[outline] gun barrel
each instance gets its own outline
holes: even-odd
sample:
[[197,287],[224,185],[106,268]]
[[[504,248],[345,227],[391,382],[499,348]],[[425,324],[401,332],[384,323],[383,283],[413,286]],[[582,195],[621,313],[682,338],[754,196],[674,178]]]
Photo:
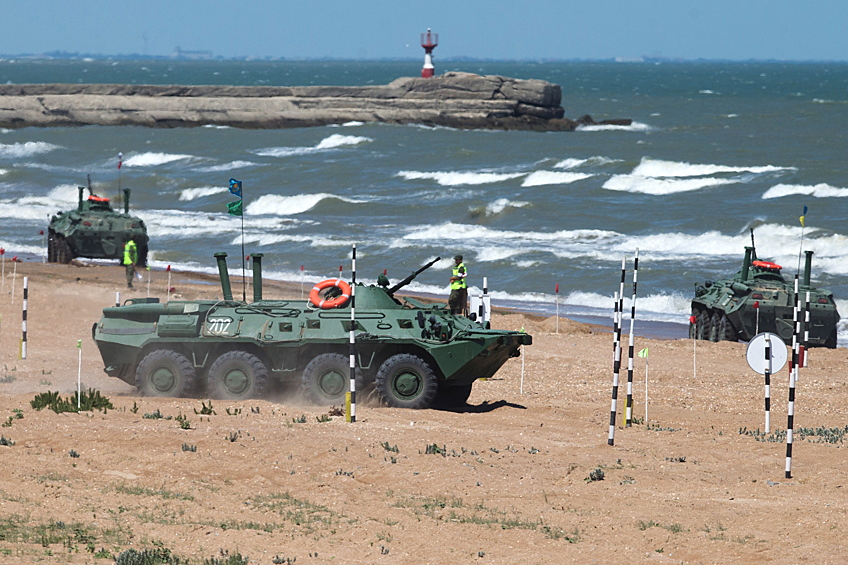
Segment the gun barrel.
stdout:
[[438,257],[433,260],[419,269],[414,272],[391,288],[387,290],[387,293],[391,295],[397,291],[411,282],[416,277],[421,273],[433,265],[441,259]]

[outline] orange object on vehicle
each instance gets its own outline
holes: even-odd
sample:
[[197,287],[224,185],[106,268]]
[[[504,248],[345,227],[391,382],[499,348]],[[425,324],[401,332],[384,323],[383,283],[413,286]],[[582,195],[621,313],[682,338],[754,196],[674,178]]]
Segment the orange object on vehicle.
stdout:
[[[348,283],[340,279],[327,279],[316,284],[309,293],[309,302],[320,309],[331,309],[341,307],[349,300],[351,293],[351,288]],[[331,287],[336,287],[343,293],[329,300],[321,299],[320,292]]]

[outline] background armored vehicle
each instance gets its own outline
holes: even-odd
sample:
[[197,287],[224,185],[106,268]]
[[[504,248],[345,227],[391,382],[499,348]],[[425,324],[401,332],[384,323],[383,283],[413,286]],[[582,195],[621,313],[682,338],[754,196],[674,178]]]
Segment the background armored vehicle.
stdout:
[[[156,299],[132,299],[120,307],[104,308],[101,320],[93,326],[93,335],[103,359],[106,373],[137,387],[144,396],[193,396],[237,400],[263,397],[273,383],[291,381],[300,384],[304,397],[317,404],[342,404],[350,384],[350,284],[334,278],[313,287],[309,300],[264,300],[262,296],[261,254],[253,254],[253,302],[233,300],[224,253],[216,253],[224,297],[222,301],[172,301],[162,304]],[[519,356],[520,345],[531,345],[532,337],[524,332],[488,329],[472,319],[453,315],[444,305],[424,304],[412,298],[395,298],[395,293],[436,261],[431,262],[392,287],[383,275],[376,285],[355,285],[355,334],[357,399],[373,394],[388,406],[410,408],[465,404],[475,379],[490,377],[510,358]]]
[[148,238],[145,224],[141,219],[129,214],[130,189],[124,189],[124,213],[117,212],[112,208],[109,199],[95,195],[88,185],[89,195],[87,199],[82,198],[86,187],[79,187],[79,199],[77,209],[60,212],[52,217],[48,229],[48,248],[47,257],[49,262],[67,263],[77,257],[104,259],[123,259],[123,246],[132,236],[138,248],[138,266],[146,266],[148,251]]
[[[771,332],[777,334],[790,346],[792,340],[795,298],[794,280],[787,281],[781,273],[781,266],[771,262],[757,260],[756,252],[753,246],[746,247],[742,268],[733,278],[707,282],[697,287],[691,305],[694,323],[690,323],[690,337],[713,341],[728,340],[733,341],[742,340],[749,341],[759,332]],[[835,349],[837,338],[837,324],[840,318],[831,292],[809,286],[813,251],[807,251],[803,279],[799,283],[799,292],[802,308],[806,299],[806,293],[810,292],[810,315],[808,347],[822,346]]]

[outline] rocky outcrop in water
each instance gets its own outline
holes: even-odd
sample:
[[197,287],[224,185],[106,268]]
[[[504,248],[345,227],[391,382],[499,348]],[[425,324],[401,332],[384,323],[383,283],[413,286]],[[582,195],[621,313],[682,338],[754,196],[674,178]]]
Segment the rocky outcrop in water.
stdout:
[[355,121],[405,124],[409,123],[470,129],[476,128],[557,131],[573,130],[580,124],[563,116],[561,86],[540,80],[523,80],[497,76],[481,76],[468,73],[452,72],[428,79],[411,77],[400,78],[387,85],[351,87],[339,86],[314,86],[292,87],[70,84],[0,85],[0,128],[99,125],[135,125],[166,128],[211,125],[268,129],[317,126]]

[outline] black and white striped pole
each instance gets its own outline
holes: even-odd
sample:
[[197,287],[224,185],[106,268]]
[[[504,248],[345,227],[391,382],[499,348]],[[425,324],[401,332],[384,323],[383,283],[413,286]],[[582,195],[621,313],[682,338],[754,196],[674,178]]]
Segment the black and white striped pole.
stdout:
[[[350,309],[351,316],[350,321],[349,346],[350,374],[349,400],[347,403],[347,421],[352,423],[356,422],[356,380],[355,376],[356,372],[355,335],[356,324],[355,317],[355,299],[356,277],[356,245],[352,244],[352,271],[351,286]],[[343,270],[340,265],[340,277]]]
[[21,359],[26,359],[27,353],[27,320],[28,298],[28,277],[23,277],[23,295],[22,318],[22,336],[20,352],[21,356]]
[[616,292],[614,296],[613,336],[614,340],[613,347],[613,379],[608,441],[608,445],[614,445],[615,423],[617,411],[617,403],[619,383],[620,349],[617,339],[619,318],[619,298]]
[[637,280],[638,272],[638,264],[639,252],[637,247],[634,261],[633,276],[633,285],[631,311],[629,340],[628,359],[628,371],[625,425],[628,427],[632,426],[633,396],[633,377],[634,355],[634,325],[636,310]]
[[765,397],[764,402],[765,414],[764,433],[770,433],[770,382],[772,369],[771,354],[771,340],[769,334],[766,334],[765,355],[765,368],[764,372],[765,388]]
[[785,478],[791,478],[791,471],[794,425],[794,408],[798,366],[799,358],[799,346],[798,341],[800,330],[799,303],[800,299],[799,294],[799,281],[797,273],[794,282],[795,299],[793,321],[792,356],[789,377],[789,389],[787,415]]

